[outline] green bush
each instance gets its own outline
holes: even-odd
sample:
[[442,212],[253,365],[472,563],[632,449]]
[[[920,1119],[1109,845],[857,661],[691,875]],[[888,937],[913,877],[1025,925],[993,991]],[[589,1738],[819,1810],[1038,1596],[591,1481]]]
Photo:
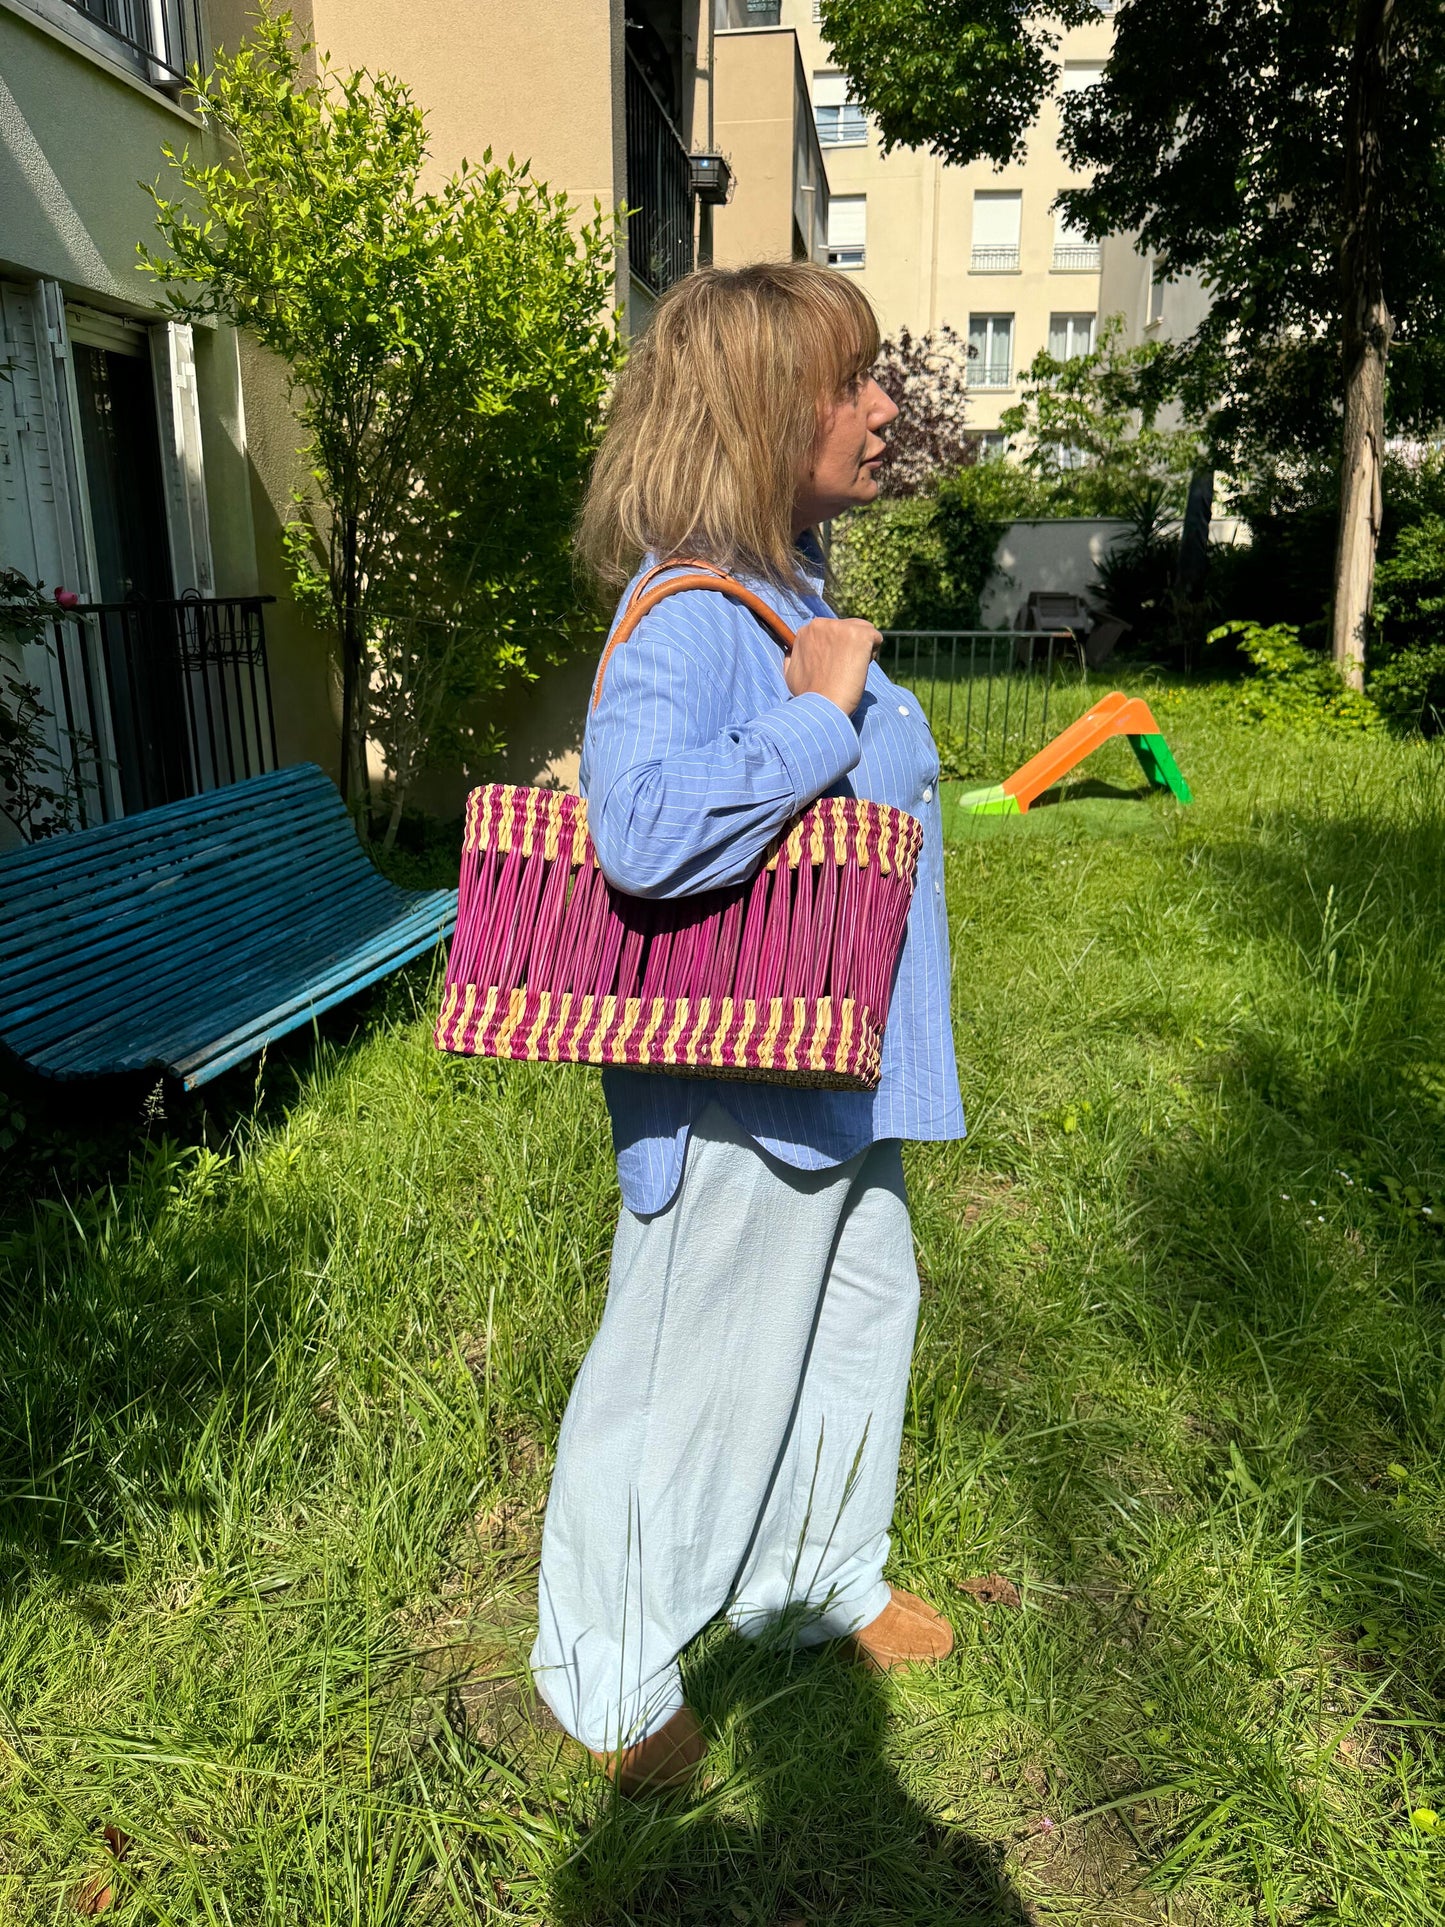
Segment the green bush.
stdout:
[[1388,724],[1402,732],[1434,736],[1445,730],[1445,640],[1400,650],[1370,675],[1368,692]]
[[993,573],[996,548],[1004,525],[976,505],[963,481],[979,471],[971,469],[942,483],[929,495],[881,501],[847,516],[834,535],[831,559],[834,599],[842,612],[867,619],[881,629],[971,628],[978,626],[980,600]]
[[1255,673],[1238,686],[1233,702],[1248,720],[1272,728],[1311,736],[1338,730],[1367,730],[1379,727],[1380,715],[1373,700],[1345,687],[1331,659],[1301,645],[1298,628],[1284,623],[1231,622],[1210,631],[1209,643],[1232,642],[1253,666]]

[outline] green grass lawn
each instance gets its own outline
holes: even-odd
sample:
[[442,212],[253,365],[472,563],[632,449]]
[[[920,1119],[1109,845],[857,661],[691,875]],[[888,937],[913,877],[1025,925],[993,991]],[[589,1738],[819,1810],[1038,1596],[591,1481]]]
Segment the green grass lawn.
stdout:
[[118,1918],[169,1923],[686,1922],[707,1923],[1339,1923],[1403,1927],[1445,1919],[1445,1838],[1419,1810],[1445,1808],[1445,1474],[1445,769],[1438,754],[1367,737],[1308,741],[1248,732],[1208,689],[1155,697],[1197,804],[1142,800],[1128,749],[1111,745],[1063,805],[982,829],[959,821],[949,863],[957,1034],[971,1137],[908,1153],[924,1292],[892,1573],[951,1612],[959,1645],[938,1672],[885,1680],[706,1634],[686,1664],[714,1746],[695,1802],[623,1806],[535,1706],[525,1676],[542,1500],[567,1387],[600,1313],[616,1193],[600,1094],[591,1074],[443,1060],[430,1048],[424,971],[193,1103],[76,1092],[46,1113],[25,1093],[0,1267],[0,1922],[64,1920],[114,1826],[132,1842],[114,1875]]

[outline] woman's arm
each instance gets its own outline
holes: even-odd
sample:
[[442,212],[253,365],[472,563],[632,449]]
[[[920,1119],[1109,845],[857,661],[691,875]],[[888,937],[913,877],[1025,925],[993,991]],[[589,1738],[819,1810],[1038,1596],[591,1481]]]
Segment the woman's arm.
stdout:
[[618,889],[643,897],[683,896],[741,881],[750,875],[768,844],[793,815],[853,768],[859,757],[858,731],[836,702],[817,692],[780,699],[740,723],[733,693],[741,662],[756,644],[755,618],[710,591],[688,591],[653,611],[612,657],[587,733],[589,827],[604,873]]

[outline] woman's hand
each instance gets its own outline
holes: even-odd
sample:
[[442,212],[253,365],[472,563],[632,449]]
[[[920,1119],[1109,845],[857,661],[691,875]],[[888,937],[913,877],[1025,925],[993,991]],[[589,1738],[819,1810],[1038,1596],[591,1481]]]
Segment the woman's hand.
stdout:
[[883,640],[879,631],[865,620],[818,617],[800,627],[784,667],[784,677],[791,694],[821,693],[851,717],[861,700],[870,663],[877,658]]

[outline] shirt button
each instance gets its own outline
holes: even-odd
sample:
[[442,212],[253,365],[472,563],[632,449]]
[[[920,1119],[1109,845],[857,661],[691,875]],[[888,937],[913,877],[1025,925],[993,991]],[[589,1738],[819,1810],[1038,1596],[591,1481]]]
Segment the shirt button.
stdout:
[[900,703],[898,710],[899,716],[907,717],[910,713],[908,706]]
[[933,791],[931,786],[925,786],[922,792],[921,801],[926,804],[931,802],[933,795]]
[[941,885],[939,882],[935,882],[935,894],[941,894]]

